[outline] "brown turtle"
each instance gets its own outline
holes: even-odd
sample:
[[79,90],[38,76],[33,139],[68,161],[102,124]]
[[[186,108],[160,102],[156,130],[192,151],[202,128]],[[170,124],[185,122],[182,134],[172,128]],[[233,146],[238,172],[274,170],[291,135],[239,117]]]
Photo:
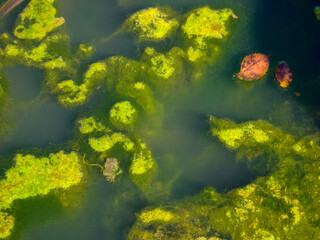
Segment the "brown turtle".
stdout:
[[245,57],[242,62],[240,71],[237,75],[238,79],[245,80],[249,81],[258,79],[262,77],[267,72],[269,65],[269,61],[268,56],[260,53],[255,53]]

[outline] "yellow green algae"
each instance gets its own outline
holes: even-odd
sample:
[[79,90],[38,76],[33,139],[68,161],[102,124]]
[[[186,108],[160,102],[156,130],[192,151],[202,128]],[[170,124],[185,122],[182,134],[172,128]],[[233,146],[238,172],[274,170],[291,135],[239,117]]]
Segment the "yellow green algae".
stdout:
[[[258,239],[272,239],[276,240],[287,239],[317,239],[320,233],[319,226],[320,214],[318,204],[320,184],[319,186],[320,166],[319,160],[320,152],[319,139],[310,136],[302,139],[285,133],[267,122],[259,120],[246,122],[238,124],[228,119],[220,119],[210,116],[211,131],[212,135],[222,142],[226,147],[233,151],[241,152],[241,157],[251,162],[262,154],[269,155],[276,159],[273,166],[268,173],[245,186],[232,190],[221,195],[211,188],[207,188],[199,194],[161,207],[164,211],[169,211],[175,217],[167,221],[149,222],[142,221],[140,216],[146,212],[157,210],[157,206],[148,208],[137,215],[137,221],[128,235],[128,239],[195,239],[199,238],[208,239],[214,238],[221,239],[237,239],[241,240]],[[264,164],[255,167],[265,168]]]
[[[158,163],[142,138],[131,131],[136,128],[136,120],[146,116],[160,126],[162,119],[162,104],[156,97],[164,96],[188,86],[194,79],[199,77],[205,63],[210,61],[209,57],[217,48],[210,45],[205,48],[196,45],[188,35],[183,46],[174,46],[168,50],[158,49],[154,47],[145,47],[140,59],[131,59],[121,56],[113,56],[94,62],[89,61],[96,48],[89,44],[81,44],[76,48],[71,48],[69,36],[64,26],[64,19],[55,15],[54,0],[47,1],[31,0],[17,19],[13,34],[3,33],[0,37],[0,56],[6,66],[18,63],[44,70],[46,91],[56,96],[59,103],[65,107],[74,107],[84,105],[96,91],[103,91],[106,104],[90,111],[76,121],[77,130],[74,138],[69,142],[69,146],[73,151],[67,154],[62,151],[45,157],[28,154],[17,154],[15,158],[16,166],[6,172],[6,178],[0,181],[1,188],[0,193],[0,237],[9,236],[13,227],[14,217],[7,213],[15,199],[23,199],[48,193],[54,189],[66,189],[80,182],[83,174],[80,167],[80,159],[87,167],[100,166],[104,175],[110,178],[110,172],[106,173],[111,159],[117,159],[116,173],[125,172],[113,180],[128,177],[139,188],[143,197],[151,202],[161,202],[167,198],[176,175],[164,181],[158,176]],[[169,8],[158,7],[141,10],[128,17],[119,31],[134,32],[139,41],[160,41],[181,33],[179,29],[181,16]],[[180,221],[178,215],[168,210],[158,208],[158,210],[146,213],[141,219],[150,223]],[[0,97],[6,97],[6,89],[1,82]],[[223,24],[227,10],[222,10],[219,24]],[[221,28],[221,36],[227,35],[225,28]],[[79,67],[87,66],[87,70],[83,73]],[[183,29],[188,29],[188,19]],[[187,79],[187,71],[192,77]],[[207,41],[208,37],[202,37]]]
[[185,33],[188,38],[195,42],[197,46],[201,49],[206,47],[206,41],[212,39],[221,39],[226,36],[228,33],[225,26],[226,22],[233,13],[232,10],[228,9],[217,10],[213,10],[206,6],[206,7],[195,9],[189,13],[185,23],[182,27],[183,32]]
[[173,10],[169,8],[154,8],[150,8],[141,10],[135,13],[128,18],[124,24],[123,28],[127,31],[131,31],[135,33],[140,41],[159,41],[164,39],[177,29],[179,25],[179,23],[174,17],[175,14]]
[[79,157],[74,151],[67,154],[62,151],[59,152],[54,154],[53,153],[46,157],[39,157],[29,154],[25,155],[21,154],[17,154],[14,159],[15,163],[15,166],[7,171],[5,175],[5,179],[0,180],[0,208],[1,214],[0,231],[1,229],[0,236],[2,238],[8,236],[13,226],[13,219],[4,212],[8,210],[16,199],[24,199],[35,196],[47,194],[52,190],[62,188],[67,188],[80,182],[82,177],[82,173],[80,164]]
[[54,0],[48,0],[44,1],[40,0],[32,0],[20,15],[18,20],[17,25],[14,31],[15,36],[20,39],[33,39],[40,40],[53,30],[58,27],[62,25],[65,21],[63,17],[55,18],[56,10],[53,6]]
[[112,107],[109,113],[109,119],[112,124],[117,128],[121,130],[129,130],[133,129],[138,115],[136,108],[128,101],[121,101],[123,102],[119,102],[112,106]]
[[86,134],[91,133],[97,131],[105,131],[107,130],[104,125],[98,122],[92,117],[87,117],[89,118],[83,118],[78,120],[79,127],[79,131],[83,134]]

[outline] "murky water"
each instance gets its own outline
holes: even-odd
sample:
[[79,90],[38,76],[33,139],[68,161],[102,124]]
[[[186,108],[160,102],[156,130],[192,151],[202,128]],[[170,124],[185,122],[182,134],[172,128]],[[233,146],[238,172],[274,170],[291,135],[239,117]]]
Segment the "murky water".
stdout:
[[[177,176],[170,200],[179,199],[198,192],[204,187],[209,185],[221,192],[247,184],[255,178],[254,174],[250,173],[244,163],[237,162],[233,153],[227,150],[209,135],[208,114],[242,121],[264,119],[288,132],[300,136],[316,132],[319,120],[320,102],[320,81],[319,77],[320,61],[320,25],[312,12],[318,1],[270,0],[200,0],[121,1],[122,5],[128,1],[128,7],[120,7],[115,0],[59,0],[59,14],[64,17],[73,44],[88,42],[112,34],[129,15],[138,9],[158,5],[169,6],[182,13],[199,6],[209,5],[213,8],[232,8],[240,19],[233,22],[227,41],[220,43],[221,53],[217,58],[216,63],[209,67],[202,80],[197,86],[161,100],[164,104],[164,116],[163,127],[154,134],[144,136],[159,164],[161,173],[174,172]],[[54,194],[36,198],[16,201],[13,207],[13,211],[17,220],[15,230],[9,239],[23,239],[27,240],[46,239],[102,239],[115,240],[124,239],[127,232],[135,220],[135,213],[148,205],[134,185],[124,180],[115,184],[107,183],[97,168],[88,169],[88,182],[73,207],[64,208]],[[66,143],[73,136],[74,122],[76,118],[84,109],[65,109],[57,103],[53,96],[41,95],[42,71],[21,66],[14,66],[6,69],[12,101],[11,121],[14,129],[11,134],[0,142],[0,155],[5,156],[23,148],[34,148]],[[242,56],[255,52],[270,54],[271,70],[264,79],[249,87],[238,83],[232,76],[239,71]],[[137,48],[131,36],[122,34],[99,47],[94,60],[104,59],[114,54],[134,58],[142,51]],[[272,73],[278,62],[283,60],[287,61],[293,71],[294,83],[286,90],[280,89],[276,84]],[[19,7],[10,14],[3,24],[3,31],[13,26],[10,22],[23,7]],[[24,103],[29,104],[27,108],[18,106]]]

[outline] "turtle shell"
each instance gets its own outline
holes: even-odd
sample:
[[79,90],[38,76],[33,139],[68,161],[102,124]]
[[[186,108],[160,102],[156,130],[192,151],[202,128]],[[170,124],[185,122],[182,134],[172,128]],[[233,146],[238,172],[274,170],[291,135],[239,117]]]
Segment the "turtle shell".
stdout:
[[275,75],[278,81],[279,82],[281,87],[285,88],[289,86],[289,85],[292,81],[292,73],[290,69],[288,64],[285,62],[283,62],[279,64],[275,71]]
[[245,57],[242,62],[240,71],[237,75],[238,79],[245,80],[249,81],[258,79],[265,75],[269,67],[269,61],[268,56],[260,53],[255,53]]

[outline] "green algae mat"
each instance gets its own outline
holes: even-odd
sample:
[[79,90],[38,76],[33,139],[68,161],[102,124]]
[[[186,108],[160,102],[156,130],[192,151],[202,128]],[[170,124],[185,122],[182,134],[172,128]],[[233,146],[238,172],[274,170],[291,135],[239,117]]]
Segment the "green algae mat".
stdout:
[[[316,1],[278,0],[222,0],[201,2],[197,1],[93,0],[26,0],[13,9],[0,22],[0,239],[34,239],[183,240],[245,240],[320,239],[320,67],[319,45],[320,33],[319,8]],[[275,78],[275,69],[286,61],[291,80],[285,86]],[[250,78],[237,79],[237,72],[243,72],[250,70]],[[262,75],[254,71],[263,67]]]

